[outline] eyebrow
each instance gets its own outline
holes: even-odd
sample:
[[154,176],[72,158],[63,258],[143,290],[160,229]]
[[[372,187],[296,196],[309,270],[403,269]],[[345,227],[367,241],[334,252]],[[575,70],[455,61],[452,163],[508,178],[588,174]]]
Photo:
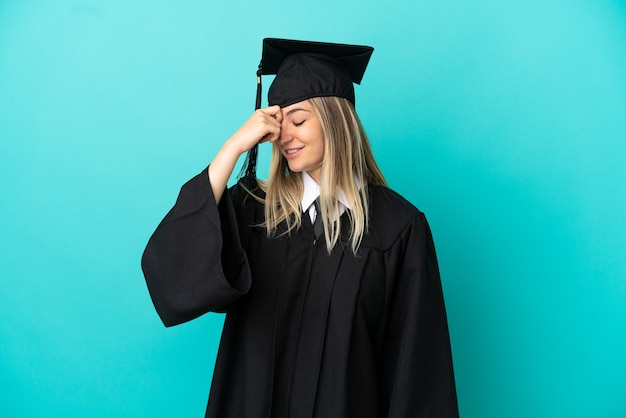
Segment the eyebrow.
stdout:
[[310,111],[306,109],[302,108],[296,108],[289,110],[286,114],[286,115],[290,115],[296,112],[300,111],[304,111],[310,113]]

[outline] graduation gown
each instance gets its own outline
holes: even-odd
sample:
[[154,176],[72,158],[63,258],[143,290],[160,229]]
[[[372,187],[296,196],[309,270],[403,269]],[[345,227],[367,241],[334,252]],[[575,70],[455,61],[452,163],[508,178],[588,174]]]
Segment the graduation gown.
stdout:
[[[210,311],[225,312],[226,316],[212,382],[206,416],[214,418],[316,417],[323,418],[435,417],[439,418],[458,417],[458,412],[447,323],[436,257],[430,230],[424,215],[402,197],[385,187],[370,186],[370,226],[355,256],[345,237],[329,255],[323,238],[315,240],[309,216],[303,216],[301,228],[285,236],[268,237],[262,224],[264,219],[264,205],[246,192],[245,188],[263,196],[254,179],[246,178],[227,191],[217,205],[205,170],[184,185],[175,204],[152,235],[142,258],[142,266],[152,300],[164,324],[170,326],[190,320]],[[349,223],[346,217],[343,223],[347,230]]]

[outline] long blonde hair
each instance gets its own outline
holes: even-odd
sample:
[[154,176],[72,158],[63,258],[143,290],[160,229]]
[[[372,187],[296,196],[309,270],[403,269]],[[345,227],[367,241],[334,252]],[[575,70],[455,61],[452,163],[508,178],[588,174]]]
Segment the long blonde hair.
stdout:
[[[340,239],[341,231],[341,222],[339,214],[339,202],[337,198],[337,185],[343,190],[350,208],[347,212],[350,223],[350,244],[355,254],[369,225],[369,206],[368,185],[387,185],[383,175],[375,161],[366,134],[351,102],[346,99],[332,96],[307,99],[316,112],[320,122],[324,139],[324,152],[320,178],[320,206],[327,248],[329,254]],[[268,181],[259,183],[266,193],[265,202],[265,225],[268,235],[274,235],[279,224],[286,221],[288,234],[301,225],[303,208],[300,208],[303,185],[300,173],[292,172],[289,167],[276,142],[273,147]]]

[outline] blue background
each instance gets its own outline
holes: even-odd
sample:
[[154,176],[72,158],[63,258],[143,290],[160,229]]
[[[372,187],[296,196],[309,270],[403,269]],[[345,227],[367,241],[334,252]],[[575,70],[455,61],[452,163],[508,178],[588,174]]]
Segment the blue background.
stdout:
[[[390,185],[427,213],[435,235],[449,317],[461,413],[464,418],[579,417],[626,417],[626,4],[616,0],[437,1],[381,0],[268,3],[264,2],[0,0],[0,417],[196,417],[203,416],[223,317],[215,314],[166,330],[153,310],[138,263],[148,237],[174,201],[181,184],[204,168],[226,138],[251,114],[263,36],[375,45],[376,49],[367,73],[357,92],[357,107]],[[267,170],[268,149],[263,148],[261,173]]]

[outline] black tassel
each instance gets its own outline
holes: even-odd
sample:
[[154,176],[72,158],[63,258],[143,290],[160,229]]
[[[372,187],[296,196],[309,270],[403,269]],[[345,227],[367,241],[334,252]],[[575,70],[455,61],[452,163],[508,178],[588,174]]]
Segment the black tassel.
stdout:
[[[256,144],[248,151],[247,155],[241,170],[238,177],[240,178],[245,177],[252,176],[256,178],[256,170],[258,150],[258,144]],[[260,63],[257,72],[257,90],[256,95],[255,110],[259,110],[261,106],[262,92],[262,87],[261,76],[262,74],[261,65]]]

